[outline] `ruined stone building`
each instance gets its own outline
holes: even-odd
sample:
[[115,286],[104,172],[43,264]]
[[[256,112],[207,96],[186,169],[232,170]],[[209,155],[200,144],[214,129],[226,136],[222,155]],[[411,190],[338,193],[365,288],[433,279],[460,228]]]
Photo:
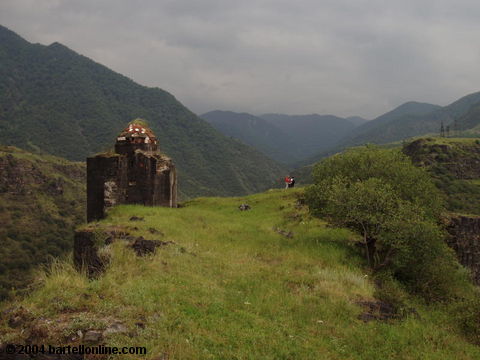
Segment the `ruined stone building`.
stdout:
[[103,218],[108,208],[118,204],[140,204],[150,206],[156,206],[177,207],[177,180],[175,167],[171,159],[159,152],[157,140],[153,132],[141,121],[133,121],[119,134],[116,140],[114,153],[104,153],[87,158],[87,222]]

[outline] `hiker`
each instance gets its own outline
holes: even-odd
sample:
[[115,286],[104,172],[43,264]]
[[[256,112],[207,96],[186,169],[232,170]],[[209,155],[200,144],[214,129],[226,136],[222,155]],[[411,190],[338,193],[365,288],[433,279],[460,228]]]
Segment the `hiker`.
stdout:
[[289,188],[293,188],[295,184],[295,179],[292,175],[292,177],[290,177],[290,181],[288,185]]
[[286,176],[284,182],[285,180],[285,189],[288,189],[290,186],[291,178],[288,174],[288,176]]

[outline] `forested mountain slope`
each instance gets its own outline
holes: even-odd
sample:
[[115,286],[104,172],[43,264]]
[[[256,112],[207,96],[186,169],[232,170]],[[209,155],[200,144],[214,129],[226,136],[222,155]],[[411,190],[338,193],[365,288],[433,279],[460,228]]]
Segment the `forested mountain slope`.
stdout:
[[291,149],[292,154],[296,154],[296,162],[304,160],[321,151],[334,146],[337,142],[356,128],[355,121],[352,122],[343,118],[331,115],[320,115],[316,114],[306,115],[263,114],[261,117],[270,123],[281,129],[285,133],[289,135],[292,144]]
[[158,88],[150,88],[139,85],[127,78],[57,43],[47,46],[30,43],[4,27],[0,27],[0,143],[33,150],[38,149],[73,160],[83,160],[88,156],[112,146],[116,136],[130,120],[140,117],[147,120],[160,141],[160,149],[172,157],[179,170],[180,191],[188,196],[241,194],[263,190],[271,186],[284,172],[282,167],[256,150],[224,136],[177,101],[174,96]]
[[46,155],[35,155],[17,148],[0,146],[0,285],[0,299],[6,296],[11,288],[20,288],[32,281],[30,271],[34,266],[47,262],[51,256],[59,256],[71,250],[73,246],[73,230],[76,225],[85,221],[85,165]]
[[233,137],[259,150],[280,163],[286,164],[296,160],[300,154],[298,154],[297,148],[293,147],[293,142],[289,135],[274,125],[259,117],[246,113],[237,113],[229,111],[217,111],[219,110],[206,113],[200,116],[207,121],[219,131],[225,135]]
[[358,127],[348,135],[346,136],[329,149],[319,153],[302,162],[303,165],[308,165],[313,163],[324,157],[342,150],[349,147],[366,144],[366,143],[385,144],[427,134],[439,134],[441,125],[443,122],[445,129],[448,125],[453,132],[455,122],[464,117],[476,106],[480,105],[480,91],[463,97],[447,106],[443,107],[436,105],[426,103],[408,102]]
[[453,127],[454,121],[466,115],[474,105],[480,105],[480,92],[465,96],[449,105],[444,107],[440,107],[436,105],[412,102],[404,104],[390,112],[383,115],[357,128],[352,136],[346,138],[340,142],[340,146],[349,146],[358,145],[370,142],[382,144],[430,133],[439,133],[441,125]]

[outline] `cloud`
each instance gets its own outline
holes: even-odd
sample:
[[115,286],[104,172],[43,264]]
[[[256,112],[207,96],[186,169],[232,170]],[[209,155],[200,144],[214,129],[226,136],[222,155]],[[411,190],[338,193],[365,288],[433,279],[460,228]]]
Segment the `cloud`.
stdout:
[[446,104],[465,94],[479,90],[480,74],[478,67],[480,52],[476,37],[480,29],[480,4],[470,0],[407,0],[400,2],[386,2],[382,0],[246,0],[242,1],[218,0],[41,0],[3,0],[0,4],[0,22],[30,41],[48,44],[56,40],[144,85],[160,87],[170,92],[194,111],[200,113],[217,108],[258,113],[270,112],[295,113],[331,113],[345,116],[358,115],[372,118],[406,101],[413,100]]

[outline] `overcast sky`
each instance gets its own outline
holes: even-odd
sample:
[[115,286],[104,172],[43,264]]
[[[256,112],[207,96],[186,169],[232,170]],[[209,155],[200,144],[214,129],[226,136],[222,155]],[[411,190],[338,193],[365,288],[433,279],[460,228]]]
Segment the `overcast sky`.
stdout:
[[406,101],[413,100],[445,105],[468,93],[480,91],[480,1],[473,0],[221,0],[0,0],[0,23],[32,42],[47,44],[57,41],[131,78],[140,84],[159,87],[170,92],[197,114],[216,109],[242,111],[257,114],[272,112],[294,114],[317,113],[343,116],[358,115],[371,119]]

